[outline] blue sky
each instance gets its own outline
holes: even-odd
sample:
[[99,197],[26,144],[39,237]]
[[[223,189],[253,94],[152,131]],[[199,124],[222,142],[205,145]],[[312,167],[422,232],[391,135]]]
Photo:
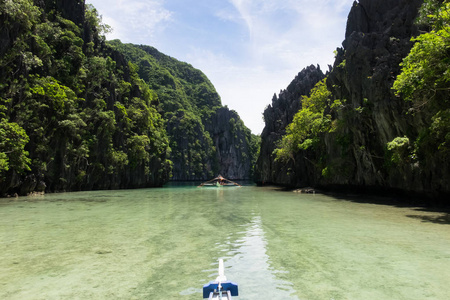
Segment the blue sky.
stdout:
[[113,30],[106,39],[119,39],[123,42],[150,45],[162,52],[179,60],[187,62],[204,72],[212,82],[221,97],[223,104],[238,112],[245,124],[256,134],[260,134],[264,126],[262,114],[266,106],[270,104],[274,94],[285,88],[304,67],[319,64],[322,70],[326,71],[334,59],[333,51],[340,46],[344,38],[346,22],[353,0],[85,0],[95,6],[103,18],[103,22],[112,26]]

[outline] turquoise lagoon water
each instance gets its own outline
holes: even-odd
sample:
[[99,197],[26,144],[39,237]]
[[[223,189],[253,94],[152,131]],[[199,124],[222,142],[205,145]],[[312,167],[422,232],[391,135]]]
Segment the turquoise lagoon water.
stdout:
[[425,211],[418,208],[374,204],[322,195],[300,194],[267,187],[246,186],[242,187],[198,188],[192,185],[171,185],[160,189],[150,189],[69,193],[11,199],[0,199],[0,299],[178,299],[193,300],[202,298],[201,289],[203,285],[217,276],[218,258],[224,258],[227,279],[238,282],[240,295],[236,300],[313,299],[450,299],[450,223],[447,213]]

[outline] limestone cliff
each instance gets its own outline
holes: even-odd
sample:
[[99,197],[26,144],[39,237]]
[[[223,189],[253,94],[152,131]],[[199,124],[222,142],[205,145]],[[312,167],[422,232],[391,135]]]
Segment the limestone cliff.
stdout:
[[236,112],[225,107],[222,107],[217,109],[213,115],[206,121],[205,127],[212,139],[215,150],[212,160],[217,164],[217,174],[222,174],[230,179],[251,179],[253,172],[253,158],[256,154],[256,149],[252,148],[252,135],[249,129],[245,127],[244,123]]
[[[352,185],[363,187],[386,187],[420,191],[426,188],[422,184],[423,178],[411,170],[404,170],[400,173],[386,169],[385,158],[385,147],[388,142],[411,131],[416,131],[420,126],[420,118],[404,114],[407,106],[404,100],[395,96],[391,86],[400,71],[400,63],[409,52],[412,46],[411,37],[417,34],[417,29],[414,23],[423,0],[406,1],[402,0],[392,1],[371,1],[363,0],[354,3],[349,15],[343,48],[338,49],[336,60],[327,82],[334,99],[345,100],[345,108],[339,112],[336,118],[345,122],[346,126],[342,130],[326,136],[328,159],[333,175],[322,179],[321,184]],[[337,138],[347,142],[336,143]]]
[[254,137],[235,112],[222,106],[220,98],[213,85],[201,71],[162,53],[150,46],[125,45],[118,41],[106,42],[103,32],[105,27],[96,9],[82,0],[28,0],[0,2],[0,154],[0,196],[15,194],[25,195],[33,192],[150,187],[164,185],[173,173],[172,180],[205,180],[221,174],[232,179],[250,179],[256,151]]
[[[403,58],[407,56],[412,46],[411,38],[419,33],[415,22],[422,0],[361,0],[354,3],[348,17],[345,39],[342,48],[338,48],[335,62],[327,78],[327,86],[332,95],[325,114],[329,115],[334,129],[320,137],[324,145],[322,154],[310,149],[297,152],[291,161],[282,164],[275,161],[272,152],[276,141],[280,139],[289,118],[282,116],[293,115],[298,107],[290,107],[275,97],[273,103],[264,113],[266,125],[262,135],[263,144],[257,166],[257,182],[275,183],[290,186],[304,186],[309,185],[325,188],[349,188],[370,191],[395,190],[441,196],[450,193],[450,179],[448,163],[443,160],[429,158],[416,162],[407,159],[395,165],[391,164],[387,158],[386,145],[397,137],[409,136],[417,138],[424,126],[424,112],[407,113],[412,105],[394,94],[392,86],[401,69],[400,64]],[[308,82],[297,89],[307,94],[312,85]]]
[[169,181],[170,169],[168,138],[155,94],[140,80],[123,55],[107,46],[101,33],[101,22],[95,9],[85,6],[84,0],[37,0],[33,1],[3,1],[0,5],[0,38],[2,42],[0,48],[0,169],[0,196],[17,193],[23,195],[36,191],[59,191],[128,188],[160,186]]
[[301,71],[289,85],[286,89],[281,91],[278,96],[274,95],[272,100],[272,104],[268,106],[264,112],[265,127],[261,135],[261,143],[260,154],[255,167],[255,180],[260,183],[271,183],[285,185],[295,185],[297,178],[292,171],[293,165],[287,166],[283,163],[275,161],[273,152],[276,147],[278,142],[285,133],[286,126],[292,121],[294,116],[301,107],[301,96],[307,96],[314,85],[325,77],[319,66],[311,65]]
[[125,55],[127,59],[137,65],[139,75],[156,91],[167,121],[167,131],[170,138],[170,145],[172,149],[171,159],[173,163],[172,180],[204,180],[212,178],[220,174],[231,179],[249,179],[252,175],[252,166],[253,158],[256,154],[256,149],[252,149],[252,135],[250,131],[244,124],[237,113],[222,106],[220,98],[213,85],[204,73],[187,63],[178,60],[162,53],[151,46],[124,44],[116,40],[108,43]]

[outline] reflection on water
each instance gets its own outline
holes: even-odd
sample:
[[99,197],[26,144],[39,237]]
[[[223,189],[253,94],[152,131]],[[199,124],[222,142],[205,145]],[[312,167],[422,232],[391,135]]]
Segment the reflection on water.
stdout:
[[223,245],[218,245],[218,250],[224,253],[225,263],[227,267],[226,272],[227,278],[239,283],[240,287],[240,299],[244,300],[247,299],[299,299],[291,294],[295,292],[291,283],[277,278],[277,274],[284,273],[288,271],[276,270],[270,266],[270,259],[266,252],[266,248],[267,242],[265,238],[260,216],[254,216],[249,224],[243,225],[244,230],[243,236],[232,244],[232,250]]
[[449,214],[344,200],[321,195],[305,195],[248,186],[241,188],[196,188],[194,184],[187,186],[178,184],[168,188],[135,190],[86,192],[48,195],[34,198],[0,199],[0,299],[201,299],[201,287],[217,276],[218,258],[224,258],[226,277],[239,284],[240,294],[238,300],[269,299],[447,299],[450,292],[450,225],[447,221]]

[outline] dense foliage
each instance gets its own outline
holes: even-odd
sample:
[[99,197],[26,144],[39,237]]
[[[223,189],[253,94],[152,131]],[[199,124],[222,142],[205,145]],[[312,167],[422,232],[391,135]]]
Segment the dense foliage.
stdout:
[[329,104],[329,99],[331,95],[326,86],[326,79],[317,83],[311,91],[310,96],[301,96],[301,109],[295,115],[293,120],[286,128],[286,132],[275,151],[276,159],[283,161],[294,160],[295,154],[301,150],[306,150],[314,147],[316,151],[320,151],[321,138],[325,132],[329,132],[331,123],[331,115],[325,114],[325,110]]
[[192,179],[200,177],[205,173],[211,178],[217,170],[217,166],[212,166],[208,163],[214,155],[215,150],[211,137],[205,129],[202,119],[207,115],[213,113],[215,109],[221,107],[220,99],[214,88],[204,74],[190,65],[167,56],[161,53],[151,46],[124,44],[117,40],[108,42],[117,50],[124,54],[128,60],[135,64],[137,73],[157,94],[164,112],[164,116],[167,121],[167,128],[170,138],[170,145],[173,150],[172,159],[174,163],[174,176],[178,179]]
[[[50,0],[45,4],[28,0],[0,1],[0,34],[9,38],[0,48],[0,194],[13,191],[15,187],[22,186],[22,193],[33,191],[40,181],[45,181],[48,190],[62,190],[162,185],[168,179],[171,163],[168,157],[170,150],[164,122],[158,110],[158,97],[120,55],[105,45],[102,33],[108,28],[102,22],[95,8],[89,5],[81,12],[64,13],[56,9],[56,4]],[[32,179],[30,185],[24,188],[19,174],[25,174]],[[72,20],[85,20],[76,25]],[[80,7],[84,8],[84,1],[79,1]]]
[[412,39],[415,43],[409,55],[403,60],[401,73],[397,78],[393,87],[398,95],[412,103],[411,113],[423,115],[425,128],[420,132],[418,137],[410,137],[414,141],[409,148],[409,152],[404,154],[404,158],[418,159],[423,161],[442,158],[448,164],[448,156],[450,152],[450,1],[427,0],[422,7],[419,19],[420,25],[431,29]]
[[[225,135],[230,135],[227,147],[234,145],[243,157],[247,156],[245,161],[236,161],[235,164],[243,164],[248,165],[256,158],[257,147],[251,150],[246,149],[252,144],[252,135],[237,115],[229,120],[227,117],[222,118],[218,117],[219,112],[224,112],[219,96],[214,87],[205,75],[199,70],[187,63],[179,61],[160,52],[151,46],[124,44],[117,40],[107,42],[115,49],[123,54],[134,66],[137,73],[157,94],[164,112],[164,117],[167,122],[167,131],[169,135],[172,152],[172,160],[174,164],[173,173],[173,179],[180,180],[206,179],[217,175],[223,166],[219,158],[223,156],[220,152],[220,144],[218,140]],[[228,126],[232,119],[238,119],[233,126]],[[245,153],[252,150],[251,154]]]
[[[334,67],[325,80],[317,84],[311,91],[308,97],[302,95],[300,108],[287,128],[274,153],[277,160],[285,165],[283,182],[295,184],[313,184],[327,186],[354,185],[354,186],[399,188],[412,191],[428,191],[437,196],[448,193],[448,184],[450,144],[450,0],[428,0],[423,3],[416,22],[411,19],[409,27],[389,28],[381,33],[377,31],[383,29],[387,20],[374,18],[373,30],[358,24],[359,17],[364,17],[370,1],[365,2],[365,8],[355,3],[352,10],[350,31],[344,43],[345,47],[337,51]],[[396,19],[399,13],[417,12],[421,2],[410,6],[400,4],[406,10],[386,11],[385,17]]]

